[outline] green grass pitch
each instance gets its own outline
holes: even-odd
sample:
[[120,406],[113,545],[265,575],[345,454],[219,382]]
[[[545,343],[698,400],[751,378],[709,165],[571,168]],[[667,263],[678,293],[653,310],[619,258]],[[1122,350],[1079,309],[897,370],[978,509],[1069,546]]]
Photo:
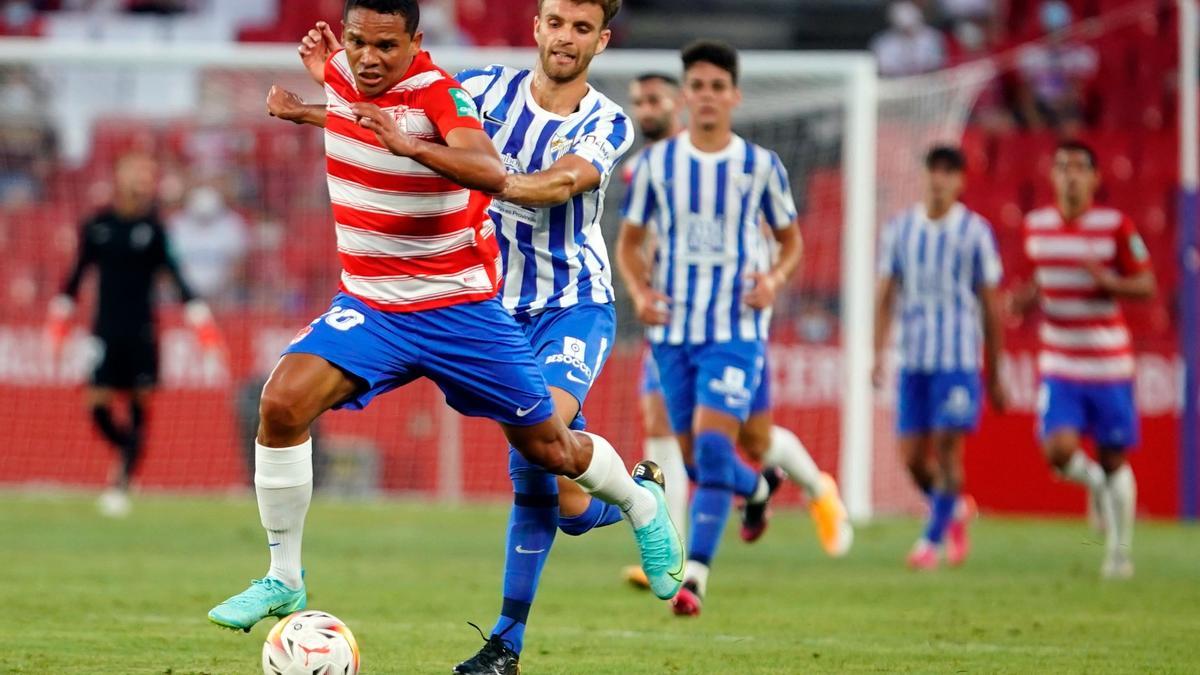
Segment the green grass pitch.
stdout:
[[[635,559],[632,540],[622,524],[580,539],[560,535],[532,617],[523,662],[525,675],[560,673],[698,673],[921,672],[1014,673],[1199,672],[1200,661],[1200,528],[1142,522],[1136,538],[1137,578],[1125,584],[1099,581],[1100,545],[1082,522],[983,518],[975,526],[975,553],[966,568],[919,575],[903,568],[901,559],[918,531],[916,521],[890,520],[860,530],[850,557],[836,561],[822,557],[803,511],[780,511],[762,542],[744,546],[730,527],[711,581],[703,617],[688,620],[671,617],[665,605],[618,582],[619,568]],[[271,622],[263,622],[249,635],[220,630],[205,620],[207,609],[265,571],[267,555],[253,500],[142,496],[128,521],[103,521],[86,494],[0,493],[0,673],[75,674],[257,673],[261,642]],[[488,626],[498,608],[505,509],[497,505],[447,507],[415,502],[340,503],[317,500],[310,513],[305,550],[311,605],[345,619],[359,638],[366,673],[444,673],[481,645],[468,620]]]

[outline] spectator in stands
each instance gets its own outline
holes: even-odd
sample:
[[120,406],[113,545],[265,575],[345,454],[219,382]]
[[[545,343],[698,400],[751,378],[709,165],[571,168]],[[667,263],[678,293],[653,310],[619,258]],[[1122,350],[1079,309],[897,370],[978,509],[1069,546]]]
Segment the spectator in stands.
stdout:
[[54,136],[44,113],[44,97],[27,71],[13,68],[0,73],[0,111],[4,112],[0,124],[0,206],[14,206],[27,204],[38,198],[51,170],[54,153]]
[[995,17],[997,8],[995,0],[939,0],[938,7],[941,18],[949,24],[956,24],[963,21],[974,22],[982,22],[991,20]]
[[889,8],[888,14],[891,28],[878,35],[872,40],[871,49],[877,58],[881,75],[888,77],[914,75],[938,70],[946,65],[946,47],[944,38],[940,32],[926,24],[921,10],[911,1],[894,2]]
[[247,253],[247,226],[241,215],[228,207],[220,193],[212,187],[203,186],[193,189],[187,198],[184,210],[172,217],[169,222],[171,236],[184,279],[198,295],[211,301],[230,298],[241,275],[241,265]]
[[1026,126],[1034,129],[1053,128],[1063,132],[1086,117],[1086,98],[1089,86],[1098,74],[1099,58],[1094,49],[1067,36],[1063,31],[1074,21],[1071,7],[1062,0],[1048,0],[1040,6],[1039,19],[1045,37],[1021,49],[1017,61],[1020,80],[1017,95],[1018,113]]
[[[982,83],[971,114],[971,123],[994,135],[1012,131],[1016,124],[1006,96],[1003,80],[997,75]],[[989,31],[984,23],[971,20],[963,20],[956,24],[952,33],[950,66],[971,62],[980,62],[983,67],[991,67],[991,61],[984,61],[996,50],[996,45],[991,42]]]

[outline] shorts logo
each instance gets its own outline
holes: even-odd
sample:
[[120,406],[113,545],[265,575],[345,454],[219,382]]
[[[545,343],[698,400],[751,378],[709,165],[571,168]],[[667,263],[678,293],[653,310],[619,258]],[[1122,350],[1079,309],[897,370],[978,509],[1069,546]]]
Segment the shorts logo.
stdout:
[[751,395],[746,383],[747,375],[744,370],[727,365],[721,379],[714,379],[709,382],[710,391],[726,396],[726,404],[730,407],[742,407],[749,404]]
[[[588,380],[592,379],[593,373],[591,367],[586,364],[586,344],[583,340],[572,337],[564,337],[562,353],[552,355],[546,359],[545,364],[565,363],[581,371]],[[575,381],[569,374],[567,378]]]
[[312,325],[308,325],[301,329],[294,337],[289,344],[294,345],[298,343],[310,334],[313,330]]
[[965,416],[971,412],[972,404],[972,398],[967,388],[963,386],[956,386],[951,389],[947,398],[944,404],[945,411],[951,415],[958,416]]

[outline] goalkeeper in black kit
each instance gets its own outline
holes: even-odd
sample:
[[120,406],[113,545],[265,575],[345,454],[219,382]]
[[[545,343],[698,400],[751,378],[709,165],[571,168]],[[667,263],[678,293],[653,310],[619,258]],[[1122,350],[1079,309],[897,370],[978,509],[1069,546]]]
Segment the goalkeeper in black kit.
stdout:
[[[207,350],[223,343],[206,304],[194,295],[169,252],[167,233],[157,212],[157,164],[150,156],[130,153],[116,163],[113,202],[85,221],[81,227],[77,259],[60,295],[51,302],[49,330],[52,349],[57,356],[68,334],[83,276],[93,266],[97,269],[98,287],[92,330],[98,352],[86,399],[95,426],[118,453],[119,459],[98,504],[102,513],[119,518],[130,511],[129,486],[143,453],[149,398],[158,380],[158,355],[154,301],[156,278],[161,271],[167,272],[185,305],[185,318]],[[119,397],[126,399],[129,407],[122,423],[113,416],[114,404]]]

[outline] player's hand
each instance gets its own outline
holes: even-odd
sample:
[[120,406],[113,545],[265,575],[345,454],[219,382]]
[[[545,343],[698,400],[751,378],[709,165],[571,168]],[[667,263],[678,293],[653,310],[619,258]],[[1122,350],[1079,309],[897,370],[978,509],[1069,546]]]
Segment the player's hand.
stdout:
[[354,103],[349,106],[356,117],[357,123],[362,127],[374,133],[381,143],[395,155],[407,157],[412,155],[415,151],[415,145],[413,139],[401,129],[395,117],[385,113],[377,105],[369,103]]
[[73,299],[66,295],[57,295],[49,304],[47,325],[45,330],[47,342],[49,346],[53,360],[57,362],[60,356],[67,337],[71,329],[71,320],[74,313],[75,305]]
[[305,111],[305,106],[302,99],[296,94],[274,84],[268,93],[267,102],[267,111],[271,116],[299,124],[303,123],[303,115]]
[[646,285],[631,295],[634,302],[636,315],[641,322],[648,326],[662,326],[667,324],[670,319],[669,307],[671,303],[669,297]]
[[342,49],[340,42],[328,24],[323,21],[318,21],[315,25],[302,39],[298,49],[302,62],[315,82],[324,85],[324,72],[325,66],[332,54]]
[[1005,303],[1005,313],[1018,323],[1022,320],[1032,311],[1038,300],[1038,290],[1035,284],[1027,284],[1017,288],[1008,294]]
[[1007,412],[1009,405],[1009,399],[1007,391],[998,377],[993,376],[988,379],[987,386],[988,396],[995,411],[1001,414]]
[[886,375],[884,366],[881,359],[877,359],[875,364],[872,369],[871,380],[875,389],[882,389],[886,382]]
[[1113,271],[1095,261],[1088,261],[1083,264],[1084,269],[1090,274],[1097,285],[1102,290],[1110,292],[1119,281],[1119,276]]
[[757,272],[749,274],[747,279],[753,283],[753,288],[743,296],[743,302],[747,305],[758,310],[768,309],[774,304],[778,288],[782,284],[775,274]]

